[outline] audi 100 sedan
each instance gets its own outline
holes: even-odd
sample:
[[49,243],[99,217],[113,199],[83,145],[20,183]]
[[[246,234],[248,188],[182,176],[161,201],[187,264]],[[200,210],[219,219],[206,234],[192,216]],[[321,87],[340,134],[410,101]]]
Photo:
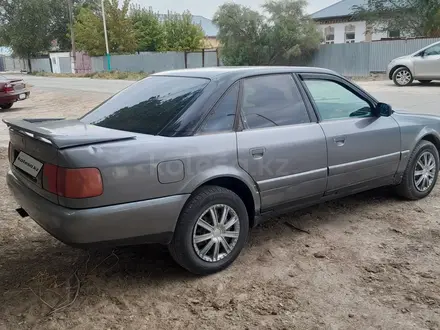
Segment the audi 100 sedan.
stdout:
[[176,262],[193,273],[210,274],[226,268],[236,259],[246,242],[250,229],[272,214],[307,206],[382,186],[395,186],[396,191],[406,199],[417,200],[425,197],[434,189],[439,171],[440,117],[396,112],[338,74],[324,69],[296,67],[253,67],[249,68],[209,68],[166,72],[152,75],[120,92],[77,120],[35,119],[5,120],[10,132],[8,185],[20,207],[18,211],[23,216],[29,216],[48,232],[61,241],[74,246],[119,245],[154,243],[166,244]]

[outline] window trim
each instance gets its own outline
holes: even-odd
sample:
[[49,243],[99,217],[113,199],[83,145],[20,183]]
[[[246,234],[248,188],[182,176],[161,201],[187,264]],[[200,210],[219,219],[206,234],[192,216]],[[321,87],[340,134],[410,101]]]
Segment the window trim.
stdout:
[[[238,116],[235,117],[239,119],[236,132],[266,129],[272,129],[280,127],[288,127],[292,126],[308,124],[317,123],[317,119],[313,109],[311,110],[308,103],[308,100],[302,92],[302,88],[297,81],[297,79],[295,76],[295,72],[283,72],[267,73],[254,75],[243,77],[240,81],[240,85],[239,100],[237,108],[237,112]],[[244,127],[243,120],[243,114],[241,107],[243,103],[243,96],[244,82],[246,79],[250,79],[269,76],[276,76],[283,75],[291,77],[292,83],[292,87],[296,87],[302,100],[304,104],[305,109],[310,122],[298,124],[293,124],[271,127],[252,128],[248,128]]]
[[[315,114],[318,118],[318,122],[323,122],[317,106],[306,84],[305,85],[305,80],[321,80],[330,81],[338,84],[345,88],[369,104],[372,110],[376,107],[379,102],[374,98],[370,95],[348,80],[342,77],[333,74],[319,73],[299,73],[300,81],[301,81],[302,87],[307,95],[309,100],[313,107]],[[342,118],[333,120],[333,121],[340,120],[347,120],[360,119],[360,117],[354,117],[350,118]],[[371,117],[362,117],[365,118],[373,118]],[[374,118],[374,112],[373,115]]]
[[[241,88],[241,84],[240,80],[236,80],[238,81],[233,82],[218,99],[215,103],[211,108],[206,114],[201,122],[198,126],[193,135],[194,136],[221,134],[227,133],[236,132],[237,122],[238,121],[237,117],[239,109],[240,99]],[[228,131],[213,132],[209,132],[205,133],[202,130],[204,125],[209,119],[211,114],[218,108],[220,104],[236,84],[238,84],[238,99],[236,104],[234,121],[232,129]]]
[[313,123],[317,123],[319,119],[316,115],[313,105],[310,101],[308,95],[302,85],[302,82],[298,74],[299,73],[292,73],[292,76],[299,91],[302,97],[308,113],[311,122]]

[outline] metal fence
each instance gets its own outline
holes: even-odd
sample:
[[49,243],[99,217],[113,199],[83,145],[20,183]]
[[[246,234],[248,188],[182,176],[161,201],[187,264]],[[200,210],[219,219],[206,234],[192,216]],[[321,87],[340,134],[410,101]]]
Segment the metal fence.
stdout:
[[[143,52],[139,54],[129,55],[115,55],[111,56],[111,66],[112,70],[131,72],[141,72],[152,73],[170,70],[189,68],[194,68],[220,66],[221,64],[220,58],[217,50],[201,50],[203,51],[185,52]],[[105,57],[91,57],[91,71],[94,72],[107,71],[107,61]]]
[[18,58],[14,58],[7,56],[0,56],[0,71],[28,71],[28,64],[27,60],[22,59]]
[[[347,44],[321,45],[319,49],[304,65],[328,68],[347,76],[354,77],[367,76],[374,72],[385,72],[388,64],[394,58],[410,54],[430,44],[440,40],[431,38],[423,38],[419,39],[395,40]],[[222,66],[218,50],[205,50],[195,52],[145,52],[133,55],[115,55],[111,57],[111,65],[113,70],[151,73],[177,69]],[[86,54],[77,52],[77,73],[99,72],[107,70],[107,60],[103,57],[90,57]],[[0,71],[11,71],[28,70],[27,61],[8,57],[0,57]],[[41,71],[52,72],[49,58],[31,59],[32,71]],[[61,73],[71,73],[71,68],[70,58],[62,58],[60,69]]]
[[319,49],[314,55],[309,63],[305,65],[327,68],[335,71],[343,75],[352,77],[367,76],[374,72],[385,72],[388,64],[393,59],[397,57],[411,54],[422,48],[440,40],[440,38],[424,38],[420,39],[396,40],[381,41],[365,43],[341,44],[321,45]]
[[370,72],[369,70],[370,54],[370,43],[353,43],[351,44],[345,44],[323,45],[320,48],[314,55],[310,63],[305,63],[309,66],[323,67],[324,68],[331,69],[345,76],[368,76]]
[[31,70],[34,72],[52,72],[52,68],[51,66],[50,59],[48,58],[40,58],[38,59],[31,59]]

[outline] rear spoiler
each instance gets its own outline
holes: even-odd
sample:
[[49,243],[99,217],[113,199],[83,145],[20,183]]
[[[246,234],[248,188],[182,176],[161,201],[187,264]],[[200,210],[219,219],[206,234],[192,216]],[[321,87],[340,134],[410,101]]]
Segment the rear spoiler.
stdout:
[[[63,118],[39,118],[37,119],[3,119],[2,121],[12,130],[23,133],[33,138],[50,144],[59,149],[106,142],[111,142],[130,139],[135,139],[134,133],[108,129],[83,123],[78,120],[66,120]],[[78,127],[79,125],[84,128],[82,131],[74,130],[69,133],[69,125]],[[65,127],[56,127],[61,125],[55,125],[61,121],[66,123]],[[65,134],[56,134],[61,131]],[[43,123],[46,125],[37,125]]]

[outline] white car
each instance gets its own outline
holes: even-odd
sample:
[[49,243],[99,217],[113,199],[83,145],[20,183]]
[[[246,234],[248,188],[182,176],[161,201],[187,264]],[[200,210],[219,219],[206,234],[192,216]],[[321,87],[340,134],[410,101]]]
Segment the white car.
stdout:
[[397,86],[406,86],[411,84],[414,80],[418,80],[423,84],[428,84],[433,80],[440,80],[440,42],[436,42],[410,55],[400,57],[393,60],[389,63],[387,70],[387,74],[390,80],[393,80]]

